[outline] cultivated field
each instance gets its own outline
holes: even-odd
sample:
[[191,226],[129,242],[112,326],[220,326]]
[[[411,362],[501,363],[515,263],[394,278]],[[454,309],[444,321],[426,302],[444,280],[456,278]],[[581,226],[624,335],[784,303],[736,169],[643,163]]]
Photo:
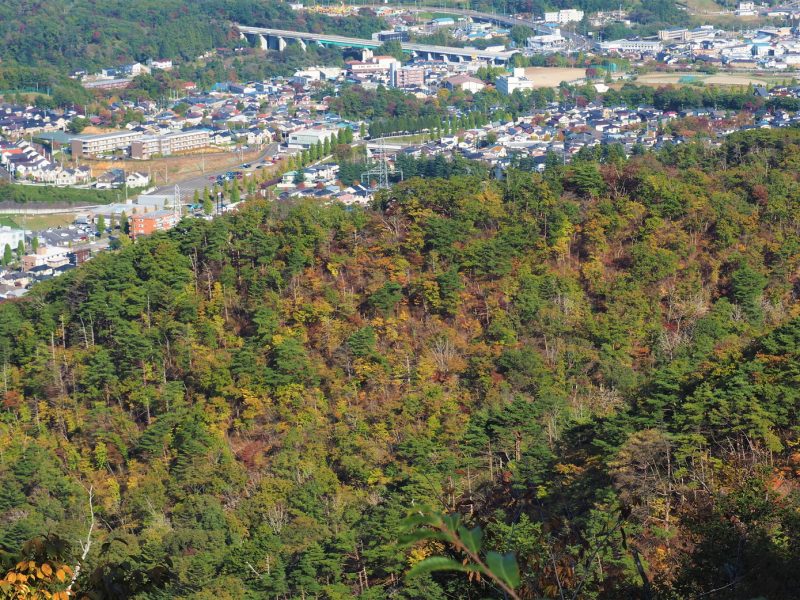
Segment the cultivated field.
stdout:
[[585,69],[577,68],[549,67],[529,67],[525,69],[526,76],[534,81],[534,86],[538,88],[553,87],[557,87],[563,82],[570,83],[585,77]]

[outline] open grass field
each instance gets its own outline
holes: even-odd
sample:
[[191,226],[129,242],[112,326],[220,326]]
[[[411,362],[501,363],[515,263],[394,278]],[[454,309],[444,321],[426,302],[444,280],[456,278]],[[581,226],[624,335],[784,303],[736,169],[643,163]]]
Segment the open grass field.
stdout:
[[728,86],[769,85],[792,80],[792,74],[769,75],[742,73],[719,73],[711,75],[697,72],[656,73],[648,73],[638,76],[635,83],[642,85],[660,86],[667,85],[687,85],[701,83],[705,85]]
[[534,87],[540,88],[551,87],[557,87],[563,82],[571,82],[581,79],[585,77],[585,69],[577,68],[555,67],[529,67],[525,69],[526,76],[534,81]]
[[0,224],[8,224],[13,223],[15,227],[28,230],[39,230],[68,225],[73,223],[76,217],[77,213],[57,213],[59,214],[39,215],[25,215],[21,214],[7,215],[0,216]]
[[719,13],[723,11],[723,7],[713,0],[684,0],[679,3],[685,5],[691,14],[698,14]]
[[758,15],[748,16],[738,16],[732,13],[716,14],[708,13],[706,14],[698,14],[694,16],[693,21],[696,25],[713,25],[721,28],[736,29],[767,25],[770,19]]

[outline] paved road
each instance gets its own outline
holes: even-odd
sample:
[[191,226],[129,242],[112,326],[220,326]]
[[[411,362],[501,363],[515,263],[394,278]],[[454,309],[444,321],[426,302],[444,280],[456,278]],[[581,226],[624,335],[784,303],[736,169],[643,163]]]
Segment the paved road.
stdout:
[[[236,24],[236,28],[243,34],[268,36],[289,39],[298,39],[341,46],[378,48],[382,42],[357,38],[341,36],[334,34],[322,34],[298,31],[246,26]],[[437,54],[469,60],[476,58],[486,60],[508,62],[517,51],[501,51],[485,50],[402,42],[401,45],[404,50],[426,54]]]
[[[530,20],[494,13],[489,13],[466,9],[426,6],[386,5],[370,5],[369,8],[376,9],[390,8],[412,12],[433,12],[466,16],[478,20],[491,22],[511,27],[518,25],[527,27],[538,33],[546,34],[552,32],[550,28],[540,23],[536,23]],[[568,31],[561,27],[561,35],[570,42],[571,47],[576,50],[587,49],[592,46],[592,42],[585,36]]]
[[[465,9],[443,7],[395,5],[365,5],[366,8],[380,9],[390,8],[414,12],[432,11],[469,17],[478,20],[492,22],[510,27],[520,25],[530,28],[538,33],[551,33],[551,29],[541,23],[506,15]],[[296,37],[298,33],[305,33],[303,39],[312,40],[323,40],[339,43],[370,42],[370,40],[363,40],[341,36],[277,30],[237,25],[238,29],[244,33],[258,33],[289,37]],[[576,51],[589,49],[593,45],[591,40],[584,36],[567,30],[561,26],[561,35],[569,41],[570,48]],[[403,42],[401,46],[405,49],[421,52],[426,52],[458,54],[458,48],[432,46]],[[484,52],[478,54],[482,57],[503,60],[507,61],[514,52],[500,52],[494,55]],[[463,53],[463,57],[471,57],[476,51],[469,53]]]
[[175,189],[175,184],[179,185],[182,201],[185,203],[191,201],[195,190],[202,190],[207,187],[212,188],[217,175],[223,175],[227,172],[233,170],[238,170],[247,172],[254,171],[258,163],[266,158],[271,158],[277,155],[279,150],[279,144],[275,143],[268,144],[263,152],[253,159],[250,163],[252,165],[250,169],[243,169],[241,165],[229,167],[225,169],[214,171],[208,171],[203,174],[187,179],[179,181],[158,188],[151,194],[173,194]]

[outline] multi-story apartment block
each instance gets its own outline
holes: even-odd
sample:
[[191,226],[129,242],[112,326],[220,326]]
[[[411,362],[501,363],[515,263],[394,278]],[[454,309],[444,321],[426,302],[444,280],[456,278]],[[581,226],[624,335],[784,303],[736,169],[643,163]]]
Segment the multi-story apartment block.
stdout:
[[165,231],[170,229],[176,225],[180,219],[177,213],[171,210],[160,210],[142,214],[132,215],[129,219],[129,228],[130,236],[134,239],[144,235],[148,235],[158,231]]
[[584,11],[575,9],[564,9],[559,11],[547,12],[544,13],[544,20],[548,23],[552,23],[565,24],[571,22],[580,22],[584,17]]
[[390,69],[391,85],[397,88],[401,88],[424,87],[425,83],[425,73],[424,69],[416,67],[407,67],[397,68],[393,67]]
[[130,146],[132,142],[143,135],[139,132],[124,131],[102,134],[81,136],[71,139],[71,150],[74,157],[91,157],[111,153],[118,150],[127,150]]
[[504,95],[511,95],[515,90],[525,91],[534,89],[534,82],[526,77],[524,68],[513,68],[513,75],[502,76],[496,77],[496,88],[498,92]]
[[157,154],[163,156],[194,150],[208,146],[210,142],[210,135],[208,130],[199,129],[195,130],[175,132],[161,136],[146,136],[131,142],[131,157],[135,159],[146,160]]

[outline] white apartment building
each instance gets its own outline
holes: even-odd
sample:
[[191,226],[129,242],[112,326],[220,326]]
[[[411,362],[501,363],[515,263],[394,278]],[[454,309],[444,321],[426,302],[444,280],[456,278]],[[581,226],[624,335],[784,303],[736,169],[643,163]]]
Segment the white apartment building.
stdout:
[[24,242],[25,238],[25,234],[24,230],[12,228],[8,226],[0,226],[0,256],[7,245],[13,250],[16,250],[20,241]]
[[210,144],[210,134],[208,130],[202,129],[181,131],[159,136],[146,136],[131,142],[131,157],[135,159],[146,160],[157,154],[163,156],[189,151],[205,147]]
[[583,20],[584,16],[584,11],[575,9],[564,9],[562,10],[543,13],[545,22],[550,23],[566,24],[572,22],[579,22]]
[[754,16],[758,14],[755,7],[755,2],[740,2],[735,12],[736,16]]
[[516,90],[525,91],[534,89],[534,82],[526,77],[524,68],[514,68],[512,74],[497,77],[496,82],[496,88],[501,94],[510,95]]
[[71,150],[74,157],[95,156],[113,152],[122,149],[128,149],[132,142],[143,135],[139,132],[123,131],[103,134],[80,136],[76,137],[71,140]]

